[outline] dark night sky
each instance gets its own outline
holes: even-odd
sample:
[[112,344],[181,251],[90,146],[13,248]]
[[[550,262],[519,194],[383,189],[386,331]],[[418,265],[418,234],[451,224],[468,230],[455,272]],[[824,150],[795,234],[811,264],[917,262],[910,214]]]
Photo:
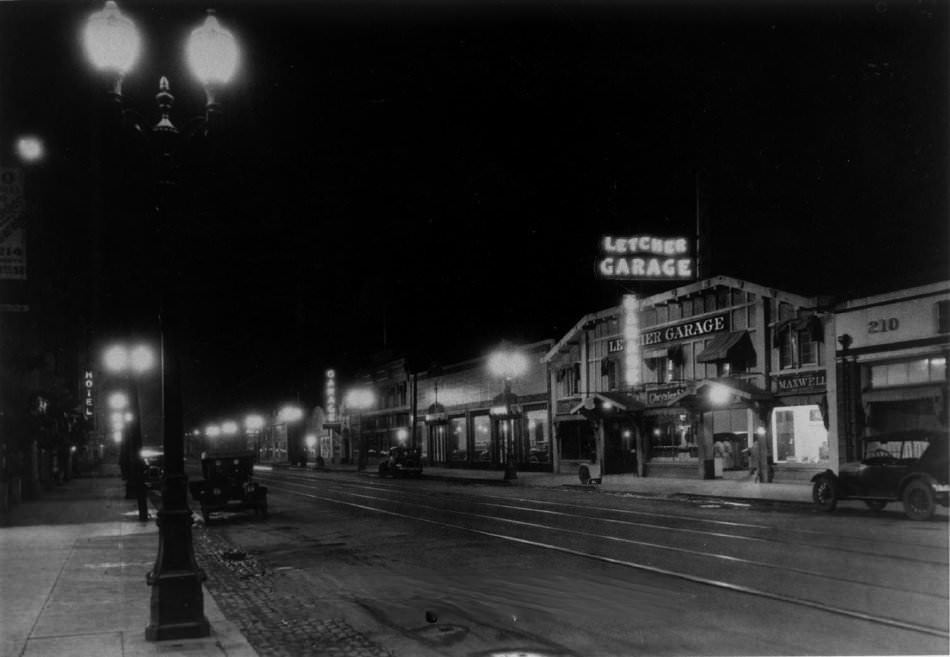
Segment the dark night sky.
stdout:
[[[382,343],[384,319],[390,346],[416,354],[421,362],[470,358],[502,340],[558,339],[581,315],[618,303],[620,288],[593,277],[598,236],[605,232],[683,234],[695,229],[696,172],[700,170],[711,219],[714,271],[800,293],[843,295],[881,291],[948,278],[948,15],[943,2],[724,2],[522,3],[266,2],[218,2],[219,19],[239,38],[245,55],[241,73],[224,95],[227,130],[214,180],[200,191],[201,219],[174,229],[187,286],[186,402],[192,419],[293,397],[319,404],[324,367],[351,372]],[[11,139],[28,130],[44,137],[50,155],[29,179],[42,224],[30,237],[31,286],[25,291],[38,319],[84,312],[94,209],[92,119],[106,84],[85,65],[76,35],[85,16],[102,3],[0,3],[0,161],[9,166]],[[181,43],[203,14],[197,3],[120,2],[146,38],[144,59],[125,81],[126,98],[137,110],[151,117],[158,75],[168,74],[177,97],[176,122],[200,111],[202,92],[182,69]],[[151,229],[128,225],[129,241],[150,240]]]

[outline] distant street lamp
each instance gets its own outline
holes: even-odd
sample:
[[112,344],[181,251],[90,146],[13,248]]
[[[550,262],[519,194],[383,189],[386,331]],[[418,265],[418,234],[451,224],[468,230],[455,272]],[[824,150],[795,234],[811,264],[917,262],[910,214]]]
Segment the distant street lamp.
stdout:
[[[159,326],[162,338],[163,398],[165,474],[159,522],[159,547],[155,564],[147,579],[151,587],[150,622],[146,630],[146,640],[154,641],[204,637],[210,635],[210,625],[204,614],[202,585],[205,575],[195,561],[191,529],[191,511],[188,506],[187,480],[184,469],[184,433],[175,310],[172,285],[164,279],[178,275],[173,267],[166,264],[160,282]],[[113,0],[108,0],[102,10],[89,16],[82,33],[85,50],[94,67],[113,76],[111,97],[122,107],[122,81],[140,56],[142,40],[133,22],[121,13]],[[206,98],[203,128],[198,134],[205,135],[220,110],[216,95],[218,88],[229,80],[237,68],[239,56],[238,47],[232,35],[221,27],[213,13],[209,11],[203,25],[191,33],[186,48],[189,66],[204,87]],[[174,101],[167,78],[161,77],[157,98],[161,119],[152,127],[136,125],[138,135],[155,140],[159,149],[156,208],[161,229],[161,262],[167,263],[177,248],[171,232],[168,195],[175,189],[177,167],[174,158],[179,134],[170,117]]]
[[255,414],[250,414],[245,417],[244,421],[245,433],[248,439],[248,447],[250,450],[252,442],[255,455],[255,462],[259,462],[261,450],[260,445],[260,436],[265,424],[265,420],[261,415]]
[[[344,407],[347,411],[354,409],[362,412],[373,407],[376,403],[375,394],[371,388],[353,388],[348,391],[344,398]],[[367,448],[362,423],[362,413],[359,414],[359,424],[360,428],[357,442],[359,446],[359,453],[357,459],[357,469],[360,471],[364,470],[368,461]]]
[[32,135],[25,135],[17,139],[15,146],[18,157],[24,162],[29,164],[36,163],[43,159],[45,155],[45,150],[43,142],[39,137]]
[[139,377],[154,369],[155,357],[153,349],[147,345],[141,344],[130,347],[124,344],[115,344],[104,350],[103,361],[106,370],[131,382],[132,395],[131,410],[131,419],[126,420],[130,425],[129,439],[123,446],[124,460],[126,467],[126,499],[136,499],[139,521],[148,521],[147,493],[145,487],[143,466],[138,457],[142,445]]
[[493,400],[491,414],[499,420],[499,426],[503,428],[506,452],[504,479],[509,480],[517,478],[517,466],[515,462],[514,444],[515,436],[515,421],[521,415],[517,397],[511,390],[511,381],[523,375],[528,365],[527,359],[523,353],[515,349],[502,348],[490,354],[488,367],[493,376],[504,380],[504,391]]

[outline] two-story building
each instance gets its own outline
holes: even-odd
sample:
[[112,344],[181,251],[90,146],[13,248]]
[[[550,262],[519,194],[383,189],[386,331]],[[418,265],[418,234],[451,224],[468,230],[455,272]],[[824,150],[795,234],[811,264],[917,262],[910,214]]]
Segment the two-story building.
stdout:
[[840,457],[842,461],[860,458],[862,454],[860,440],[865,436],[916,428],[948,431],[948,403],[947,358],[950,351],[950,280],[893,292],[849,300],[836,306],[835,313],[837,384],[837,406],[841,436]]
[[825,338],[831,314],[815,299],[719,275],[641,298],[628,294],[621,305],[583,317],[545,356],[551,372],[557,471],[572,472],[590,460],[601,465],[603,474],[630,472],[652,476],[721,476],[722,471],[748,469],[747,451],[759,435],[775,463],[776,476],[783,479],[804,479],[831,465],[834,424],[827,407],[827,363],[834,360]]

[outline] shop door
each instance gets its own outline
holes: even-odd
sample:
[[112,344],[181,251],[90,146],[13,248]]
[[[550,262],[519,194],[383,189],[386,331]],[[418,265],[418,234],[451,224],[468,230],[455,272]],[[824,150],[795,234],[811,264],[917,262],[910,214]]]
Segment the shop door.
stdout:
[[442,424],[429,425],[428,448],[430,464],[445,464],[447,460],[446,455],[446,425]]
[[604,462],[603,466],[605,474],[617,474],[633,472],[637,471],[635,444],[635,430],[631,422],[627,422],[620,420],[604,420],[605,428]]

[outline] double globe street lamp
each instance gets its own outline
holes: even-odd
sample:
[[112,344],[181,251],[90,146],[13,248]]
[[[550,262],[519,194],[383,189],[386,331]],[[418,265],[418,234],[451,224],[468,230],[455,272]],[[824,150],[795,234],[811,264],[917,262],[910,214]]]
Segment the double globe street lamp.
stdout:
[[[191,529],[192,518],[187,499],[187,482],[184,470],[184,434],[174,303],[169,282],[176,270],[166,264],[161,279],[159,323],[162,339],[163,446],[165,457],[165,470],[161,510],[158,514],[159,548],[155,564],[147,579],[151,589],[150,622],[146,629],[146,640],[153,641],[203,637],[210,635],[210,626],[204,614],[202,587],[204,575],[195,562]],[[111,99],[123,107],[122,83],[141,55],[142,40],[133,21],[124,15],[113,0],[109,0],[101,11],[93,13],[88,19],[82,33],[85,52],[95,69],[112,76]],[[219,111],[217,92],[236,72],[240,57],[237,44],[231,33],[223,28],[210,10],[203,24],[192,32],[186,46],[188,66],[204,87],[206,97],[205,114],[202,118],[205,135]],[[161,77],[157,96],[160,118],[151,128],[136,124],[137,133],[156,142],[158,163],[156,208],[163,238],[161,262],[167,263],[174,254],[174,239],[167,235],[172,231],[170,194],[175,188],[175,157],[180,135],[170,116],[174,101],[167,78]]]

